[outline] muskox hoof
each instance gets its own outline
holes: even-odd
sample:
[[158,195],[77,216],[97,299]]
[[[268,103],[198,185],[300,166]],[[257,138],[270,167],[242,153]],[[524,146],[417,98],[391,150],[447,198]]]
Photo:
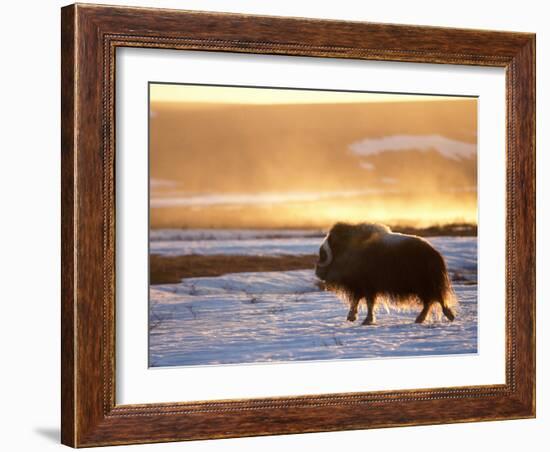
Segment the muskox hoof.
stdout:
[[348,313],[347,320],[347,321],[354,322],[357,318],[357,313]]
[[373,319],[365,319],[362,323],[362,325],[375,325],[376,323],[377,322]]
[[450,308],[444,307],[443,308],[443,312],[444,314],[447,318],[451,322],[455,320],[455,314]]

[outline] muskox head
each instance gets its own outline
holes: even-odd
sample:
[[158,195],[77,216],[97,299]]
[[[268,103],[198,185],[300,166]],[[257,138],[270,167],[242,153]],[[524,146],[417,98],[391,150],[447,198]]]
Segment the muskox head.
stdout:
[[323,280],[327,280],[327,276],[335,262],[341,259],[347,253],[353,250],[354,246],[360,243],[368,240],[375,234],[385,234],[391,232],[389,228],[380,224],[372,224],[364,223],[355,225],[344,223],[336,223],[330,230],[320,247],[318,261],[316,264],[315,272],[317,277]]

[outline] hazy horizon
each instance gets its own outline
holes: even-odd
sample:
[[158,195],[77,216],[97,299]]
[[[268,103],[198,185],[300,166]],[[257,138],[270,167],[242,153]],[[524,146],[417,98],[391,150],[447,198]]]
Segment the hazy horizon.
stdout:
[[459,222],[477,224],[477,99],[359,93],[179,85],[150,85],[150,209],[151,227],[221,228],[292,228],[307,227],[324,228],[337,221],[377,221],[421,226]]

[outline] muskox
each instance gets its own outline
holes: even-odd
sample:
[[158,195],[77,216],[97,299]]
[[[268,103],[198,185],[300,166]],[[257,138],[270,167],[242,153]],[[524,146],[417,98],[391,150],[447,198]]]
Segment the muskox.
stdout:
[[416,323],[424,322],[434,304],[439,304],[444,315],[451,321],[455,318],[454,306],[456,301],[444,259],[426,240],[416,236],[394,233],[385,225],[364,223],[355,225],[343,223],[336,223],[330,230],[319,250],[319,257],[315,270],[316,276],[324,282],[327,288],[334,289],[343,294],[350,307],[347,320],[356,321],[358,307],[361,301],[365,300],[368,312],[363,324],[368,325],[375,323],[375,312],[377,303],[383,301],[398,307],[422,306],[422,310],[416,319]]

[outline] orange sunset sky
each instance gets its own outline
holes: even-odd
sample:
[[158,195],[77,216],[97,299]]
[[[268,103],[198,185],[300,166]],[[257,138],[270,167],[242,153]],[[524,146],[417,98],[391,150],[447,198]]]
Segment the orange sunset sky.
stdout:
[[223,228],[246,227],[327,227],[336,221],[373,221],[421,226],[454,222],[477,223],[477,99],[456,97],[186,85],[150,84],[150,210],[152,227],[210,227]]

